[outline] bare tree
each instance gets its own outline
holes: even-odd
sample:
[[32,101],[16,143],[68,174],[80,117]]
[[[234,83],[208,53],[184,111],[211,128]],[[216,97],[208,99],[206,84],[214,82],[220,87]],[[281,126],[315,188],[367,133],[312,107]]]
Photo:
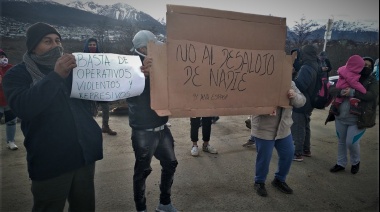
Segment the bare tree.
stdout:
[[293,42],[294,46],[298,48],[305,44],[307,40],[312,33],[313,29],[312,28],[316,26],[318,26],[318,24],[311,20],[308,20],[303,16],[298,23],[298,21],[294,22],[296,23],[293,28],[293,33],[294,31],[295,35],[292,40],[293,40]]
[[93,30],[95,35],[93,36],[97,38],[99,46],[101,47],[101,51],[106,52],[108,52],[109,37],[108,32],[108,24],[106,19],[103,19],[102,21],[97,24],[95,29]]

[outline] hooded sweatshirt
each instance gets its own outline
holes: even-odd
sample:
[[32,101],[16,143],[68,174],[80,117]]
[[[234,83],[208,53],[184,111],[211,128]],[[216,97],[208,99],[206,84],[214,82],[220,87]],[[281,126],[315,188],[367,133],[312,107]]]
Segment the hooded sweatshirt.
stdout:
[[337,82],[336,87],[339,89],[344,89],[349,87],[354,89],[364,94],[366,93],[366,89],[364,87],[359,81],[360,77],[360,73],[363,69],[365,64],[363,58],[358,55],[352,55],[348,60],[345,66],[340,67],[338,70],[339,78]]
[[[98,42],[96,38],[91,38],[87,39],[84,45],[84,49],[83,52],[86,53],[100,53],[99,48]],[[92,41],[96,42],[96,48],[95,52],[91,52],[88,46],[88,45],[90,41]]]

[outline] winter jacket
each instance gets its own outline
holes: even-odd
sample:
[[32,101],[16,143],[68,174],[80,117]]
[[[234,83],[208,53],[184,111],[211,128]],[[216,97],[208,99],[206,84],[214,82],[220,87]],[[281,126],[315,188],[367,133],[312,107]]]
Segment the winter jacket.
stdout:
[[360,81],[367,91],[364,95],[364,93],[356,92],[355,93],[354,97],[359,99],[361,100],[357,106],[361,109],[362,113],[363,114],[359,115],[357,124],[359,129],[373,127],[375,124],[376,117],[377,99],[379,92],[379,86],[378,82],[375,77],[371,75],[366,78],[362,78],[358,81]]
[[311,114],[313,108],[311,105],[310,99],[315,89],[318,71],[320,71],[320,67],[318,63],[318,59],[316,50],[317,50],[315,46],[311,45],[306,45],[302,47],[300,54],[301,54],[302,65],[297,76],[294,80],[297,88],[303,93],[306,98],[306,102],[303,107],[297,108],[293,108],[293,112],[308,114]]
[[168,120],[168,116],[159,117],[155,111],[151,109],[150,104],[150,87],[149,76],[145,80],[145,86],[143,91],[141,95],[125,99],[127,100],[129,111],[128,115],[129,117],[129,124],[131,128],[139,130],[144,129],[149,129],[158,127],[164,125]]
[[[252,116],[251,125],[251,135],[252,135],[261,139],[268,140],[275,140],[284,138],[291,134],[290,128],[293,122],[292,117],[292,108],[285,108],[277,107],[276,111],[276,115],[262,115]],[[296,97],[290,100],[290,104],[295,107],[301,107],[305,104],[306,100],[305,96],[304,96],[296,86],[292,80],[291,88],[296,92]]]
[[22,119],[21,128],[25,138],[24,143],[27,153],[27,158],[29,177],[33,180],[44,180],[56,177],[73,170],[92,163],[103,158],[102,145],[102,134],[99,126],[92,116],[90,101],[78,99],[70,98],[72,79],[72,74],[66,79],[61,78],[57,73],[42,66],[38,66],[41,72],[47,75],[36,84],[32,86],[32,78],[24,63],[15,66],[9,71],[6,74],[3,81],[4,92],[7,98],[9,105],[17,116]]
[[360,69],[359,72],[355,72],[350,70],[345,67],[347,66],[343,66],[338,69],[338,71],[339,77],[337,82],[336,87],[340,89],[348,88],[349,87],[354,89],[362,93],[366,93],[366,89],[364,87],[359,81],[360,75]]
[[[0,84],[0,106],[6,106],[8,105],[5,97],[3,89],[2,82]],[[2,78],[3,79],[5,75],[5,73],[14,65],[9,64],[4,67],[1,67],[0,65],[0,75]]]
[[315,63],[316,67],[313,68],[312,66],[308,65],[303,65],[300,70],[298,74],[298,75],[294,81],[296,85],[296,87],[301,91],[299,92],[303,93],[306,99],[306,103],[301,107],[297,108],[295,107],[294,106],[293,111],[299,113],[311,114],[313,107],[312,107],[310,99],[316,85],[317,76],[317,72],[318,66],[316,61]]
[[[379,92],[378,87],[379,86],[378,82],[374,76],[371,75],[367,77],[362,77],[358,80],[364,86],[367,91],[365,94],[356,91],[353,97],[360,99],[360,101],[358,104],[359,111],[361,111],[361,115],[355,115],[350,113],[350,106],[349,101],[350,97],[344,98],[344,102],[339,106],[339,116],[335,116],[330,112],[328,116],[325,123],[338,119],[345,122],[352,122],[352,120],[356,123],[359,129],[369,128],[374,126],[376,118],[377,97]],[[341,89],[336,88],[335,86],[330,86],[329,93],[333,96],[343,97],[340,95]]]

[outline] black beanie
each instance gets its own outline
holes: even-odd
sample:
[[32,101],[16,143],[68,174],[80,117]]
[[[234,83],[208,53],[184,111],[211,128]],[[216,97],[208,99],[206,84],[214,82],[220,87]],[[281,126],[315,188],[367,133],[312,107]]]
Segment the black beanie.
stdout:
[[61,36],[55,28],[48,24],[40,22],[38,22],[29,27],[26,33],[27,40],[26,43],[28,53],[31,53],[39,43],[42,39],[42,38],[48,34],[57,34],[61,40]]

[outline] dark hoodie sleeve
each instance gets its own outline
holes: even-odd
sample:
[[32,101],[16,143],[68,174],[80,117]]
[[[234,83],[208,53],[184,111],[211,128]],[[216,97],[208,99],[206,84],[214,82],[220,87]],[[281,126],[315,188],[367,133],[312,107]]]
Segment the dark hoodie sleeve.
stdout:
[[305,95],[309,95],[308,92],[310,85],[311,87],[311,82],[313,82],[313,77],[312,72],[313,70],[307,66],[303,65],[305,66],[302,66],[297,77],[294,81],[295,82],[298,89]]

